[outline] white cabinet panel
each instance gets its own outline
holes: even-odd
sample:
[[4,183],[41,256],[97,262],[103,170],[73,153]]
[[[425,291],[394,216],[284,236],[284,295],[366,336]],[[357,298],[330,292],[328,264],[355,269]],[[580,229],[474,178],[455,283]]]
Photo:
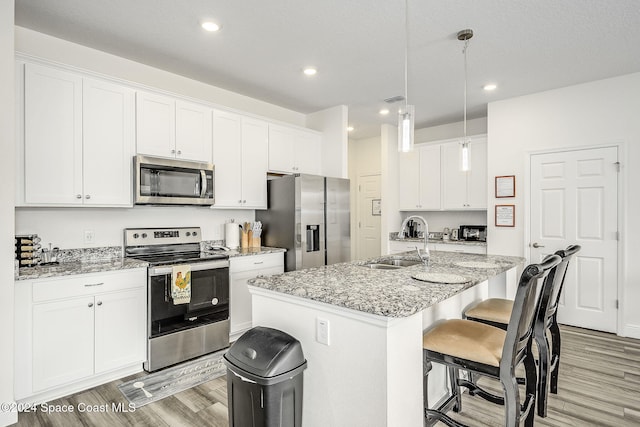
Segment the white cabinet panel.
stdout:
[[136,92],[136,103],[137,153],[156,156],[204,162],[211,163],[211,133],[212,109],[203,105],[182,101],[171,97],[145,92]]
[[230,331],[231,335],[240,333],[252,327],[252,310],[251,295],[248,289],[247,281],[259,276],[269,276],[275,274],[280,274],[284,272],[284,253],[269,254],[232,258],[230,258]]
[[264,121],[243,117],[242,122],[242,191],[243,207],[248,208],[267,208],[267,182],[266,175],[268,167],[268,124]]
[[299,173],[320,175],[321,171],[321,136],[313,131],[307,131],[270,124],[269,127],[269,157],[268,167],[270,171],[288,173]]
[[160,156],[165,157],[175,157],[175,101],[171,98],[155,94],[142,92],[136,93],[136,110],[137,152],[143,154]]
[[420,210],[439,210],[441,206],[441,160],[440,145],[428,145],[423,147],[417,148],[412,152],[399,154],[399,202],[400,210],[407,210],[411,211]]
[[266,208],[267,204],[266,191],[266,180],[268,149],[268,126],[266,122],[235,114],[215,110],[214,115],[213,159],[215,166],[215,207],[251,208]]
[[115,84],[84,78],[80,75],[32,64],[25,64],[24,101],[25,109],[24,168],[19,167],[17,172],[24,175],[24,203],[28,205],[69,206],[94,205],[107,206],[132,206],[131,166],[134,147],[134,99],[132,90]]
[[487,254],[486,246],[473,245],[463,244],[450,244],[436,243],[432,249],[439,251],[468,253],[481,254]]
[[83,190],[84,204],[93,205],[130,206],[132,202],[132,157],[134,153],[135,134],[134,111],[134,94],[133,90],[112,84],[88,79],[83,80]]
[[16,282],[15,305],[19,320],[15,325],[15,362],[16,370],[15,383],[16,397],[23,399],[42,393],[53,393],[57,390],[67,390],[78,383],[99,382],[97,375],[116,372],[120,369],[141,368],[145,358],[146,332],[146,267],[138,269],[51,278],[26,282]]
[[176,158],[188,160],[200,161],[210,163],[212,155],[212,110],[202,105],[180,101],[176,101],[176,133],[175,142]]
[[137,289],[95,296],[95,373],[101,373],[145,359],[146,311],[146,296],[145,287]]
[[443,208],[452,210],[467,209],[487,209],[487,146],[486,137],[471,138],[470,146],[471,170],[467,172],[463,172],[460,167],[460,142],[442,144],[443,171],[442,175],[443,179],[442,187],[443,195]]
[[33,390],[38,391],[87,377],[93,374],[94,345],[93,341],[94,329],[94,297],[83,297],[74,299],[37,304],[33,308]]
[[25,128],[24,143],[25,203],[30,204],[82,204],[82,79],[78,75],[33,64],[25,64]]

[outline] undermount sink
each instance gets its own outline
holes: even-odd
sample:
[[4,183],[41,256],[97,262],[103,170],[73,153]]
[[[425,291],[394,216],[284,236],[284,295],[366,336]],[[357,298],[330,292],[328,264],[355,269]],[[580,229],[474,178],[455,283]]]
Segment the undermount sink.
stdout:
[[363,264],[364,267],[375,269],[386,269],[390,270],[395,269],[399,269],[405,267],[421,264],[421,261],[415,260],[405,259],[401,257],[390,257],[384,258],[378,260]]

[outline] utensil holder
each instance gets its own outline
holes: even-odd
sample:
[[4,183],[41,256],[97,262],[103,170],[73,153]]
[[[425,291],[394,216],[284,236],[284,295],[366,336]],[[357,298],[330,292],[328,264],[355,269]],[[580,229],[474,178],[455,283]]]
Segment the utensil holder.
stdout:
[[242,231],[241,240],[241,246],[242,248],[246,248],[250,247],[250,243],[252,239],[252,231],[247,231],[249,232]]

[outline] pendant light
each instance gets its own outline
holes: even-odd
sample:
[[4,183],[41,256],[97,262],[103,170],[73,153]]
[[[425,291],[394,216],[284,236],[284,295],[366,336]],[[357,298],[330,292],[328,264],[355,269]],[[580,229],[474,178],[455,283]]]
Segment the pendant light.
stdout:
[[458,32],[457,35],[458,40],[464,41],[463,56],[464,54],[464,116],[463,123],[464,133],[463,140],[461,144],[461,170],[465,172],[469,171],[471,158],[469,140],[467,137],[467,50],[469,41],[473,36],[473,29],[465,29]]
[[408,0],[405,0],[405,54],[404,73],[405,103],[404,107],[399,109],[398,134],[398,151],[403,152],[408,152],[413,150],[414,140],[414,132],[415,110],[414,106],[408,104],[408,46],[409,40],[408,17]]

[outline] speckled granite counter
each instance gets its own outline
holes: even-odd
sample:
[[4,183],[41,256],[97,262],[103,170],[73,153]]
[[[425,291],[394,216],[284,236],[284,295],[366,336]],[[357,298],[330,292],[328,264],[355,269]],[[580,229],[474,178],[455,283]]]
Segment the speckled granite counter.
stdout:
[[[429,238],[429,244],[439,244],[460,245],[477,246],[481,246],[486,247],[488,242],[482,241],[477,241],[455,240],[443,240],[442,238],[438,239],[433,238]],[[412,242],[423,243],[425,238],[407,238],[401,239],[397,237],[397,232],[395,233],[389,233],[389,240],[393,241],[404,242]]]
[[92,273],[119,270],[147,267],[149,263],[142,261],[133,259],[121,258],[113,258],[111,259],[101,259],[82,261],[75,261],[61,262],[57,265],[43,266],[38,266],[26,268],[20,268],[18,277],[14,280],[27,280],[51,277]]
[[[58,258],[60,263],[56,265],[51,265],[20,268],[15,280],[28,280],[51,277],[101,272],[136,268],[149,266],[147,262],[131,258],[122,258],[122,247],[106,247],[62,250]],[[283,248],[260,247],[223,251],[230,257],[250,256],[282,252],[286,252]]]
[[[490,278],[498,275],[524,262],[524,258],[503,256],[458,253],[452,252],[432,251],[429,268],[420,264],[393,270],[376,270],[362,266],[367,262],[377,260],[358,261],[296,271],[268,277],[249,280],[250,285],[261,288],[372,314],[388,317],[406,317],[421,311]],[[412,275],[423,271],[461,275],[470,280],[464,284],[438,284],[412,279]],[[476,268],[460,266],[460,262],[487,264],[496,264],[493,268]],[[409,252],[404,256],[410,258],[415,255]]]

